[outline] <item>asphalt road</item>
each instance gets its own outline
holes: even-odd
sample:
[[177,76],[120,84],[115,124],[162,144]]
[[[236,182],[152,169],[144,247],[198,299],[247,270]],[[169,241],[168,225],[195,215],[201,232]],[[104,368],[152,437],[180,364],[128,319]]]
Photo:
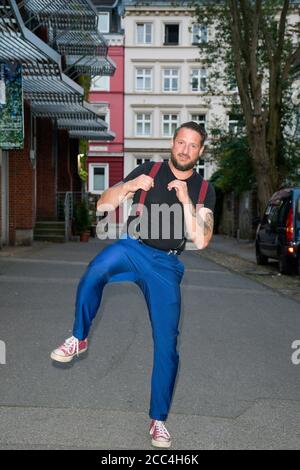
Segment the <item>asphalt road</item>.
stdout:
[[[0,256],[0,339],[6,345],[6,364],[0,364],[0,449],[151,449],[148,431],[148,415],[152,361],[152,339],[146,304],[138,287],[130,283],[108,285],[105,289],[102,304],[92,330],[89,351],[68,365],[54,364],[48,354],[71,334],[76,288],[87,264],[105,243],[92,239],[89,243],[38,244],[32,249],[13,256]],[[182,285],[182,314],[179,347],[181,362],[168,427],[173,439],[172,449],[300,449],[300,366],[292,363],[292,343],[300,337],[300,315],[299,302],[282,296],[258,283],[234,273],[193,251],[181,255],[187,268]]]

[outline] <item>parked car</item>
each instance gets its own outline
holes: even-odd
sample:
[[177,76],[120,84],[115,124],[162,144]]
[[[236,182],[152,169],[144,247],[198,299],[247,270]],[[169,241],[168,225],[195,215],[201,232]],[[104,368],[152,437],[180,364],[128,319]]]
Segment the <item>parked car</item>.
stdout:
[[292,274],[296,272],[300,273],[300,187],[290,188],[282,189],[273,194],[268,204],[263,217],[257,228],[256,235],[256,257],[258,265],[264,265],[268,263],[268,259],[278,259],[280,273],[285,274]]

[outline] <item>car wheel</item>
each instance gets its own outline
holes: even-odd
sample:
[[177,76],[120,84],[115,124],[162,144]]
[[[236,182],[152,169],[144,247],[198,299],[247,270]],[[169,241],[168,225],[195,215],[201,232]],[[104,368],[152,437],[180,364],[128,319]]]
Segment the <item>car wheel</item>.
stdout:
[[256,257],[257,265],[267,265],[268,263],[268,257],[264,255],[262,255],[260,249],[258,245],[256,245]]
[[293,262],[293,260],[291,260],[285,255],[281,253],[278,260],[279,264],[279,271],[281,274],[290,275],[294,273],[295,269],[295,265]]

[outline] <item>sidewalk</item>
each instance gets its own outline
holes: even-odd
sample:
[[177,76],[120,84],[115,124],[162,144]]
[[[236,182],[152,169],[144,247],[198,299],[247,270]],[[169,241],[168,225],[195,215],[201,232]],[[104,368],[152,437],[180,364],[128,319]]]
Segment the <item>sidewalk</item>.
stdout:
[[[255,241],[243,240],[238,241],[237,239],[223,235],[215,234],[212,239],[209,245],[209,249],[219,252],[237,256],[246,260],[255,262]],[[39,242],[35,241],[31,246],[7,246],[0,248],[0,257],[22,257],[36,253],[54,245],[52,242]],[[193,249],[193,244],[189,243],[187,245],[187,249]],[[77,243],[76,242],[71,243],[76,247]],[[90,243],[96,241],[91,238]],[[79,241],[78,246],[80,245]]]
[[217,235],[216,233],[213,237],[209,245],[209,248],[216,251],[228,254],[237,256],[246,260],[256,262],[255,249],[255,240],[239,240],[239,241],[235,238],[230,237],[223,235]]

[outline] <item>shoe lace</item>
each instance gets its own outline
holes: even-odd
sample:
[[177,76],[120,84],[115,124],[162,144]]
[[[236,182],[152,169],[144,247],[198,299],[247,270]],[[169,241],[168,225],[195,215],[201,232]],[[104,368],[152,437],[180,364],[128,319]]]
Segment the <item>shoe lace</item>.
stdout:
[[160,421],[156,420],[154,425],[157,437],[170,438],[170,435],[165,426],[163,421]]
[[73,353],[75,350],[78,357],[79,355],[79,340],[73,336],[65,340],[65,342],[63,346],[68,352]]

